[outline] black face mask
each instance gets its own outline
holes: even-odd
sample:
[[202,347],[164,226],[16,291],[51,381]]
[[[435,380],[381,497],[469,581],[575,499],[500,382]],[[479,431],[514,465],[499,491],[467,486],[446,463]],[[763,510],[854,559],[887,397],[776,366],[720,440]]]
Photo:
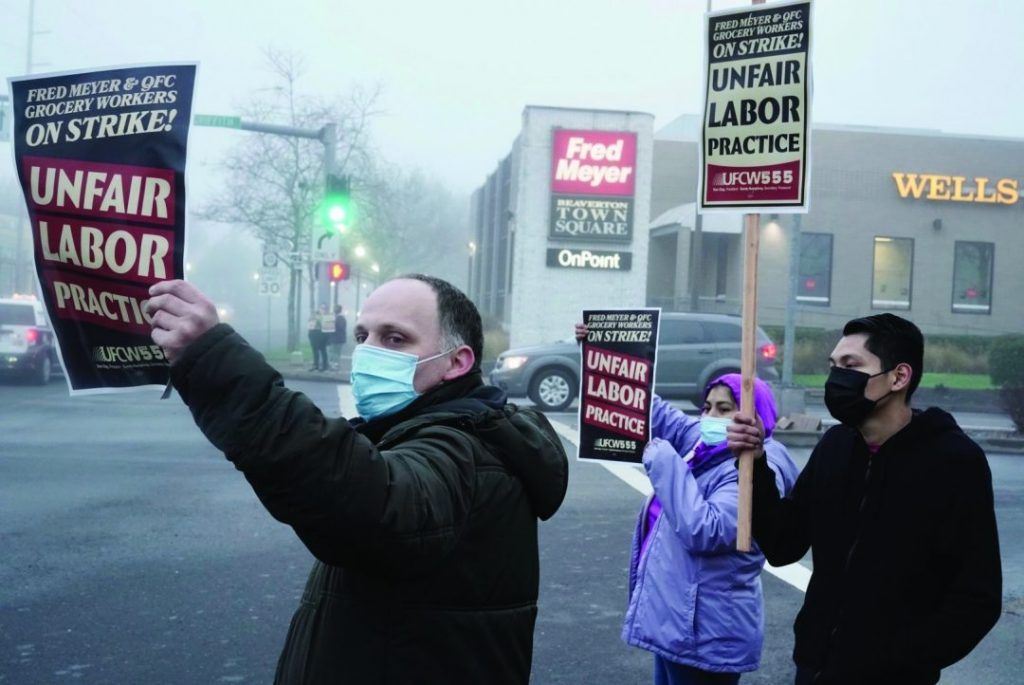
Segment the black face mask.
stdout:
[[864,394],[868,381],[872,378],[889,372],[890,370],[871,375],[864,372],[833,366],[825,385],[825,404],[830,414],[844,425],[855,428],[860,426],[883,397],[876,400],[867,399]]

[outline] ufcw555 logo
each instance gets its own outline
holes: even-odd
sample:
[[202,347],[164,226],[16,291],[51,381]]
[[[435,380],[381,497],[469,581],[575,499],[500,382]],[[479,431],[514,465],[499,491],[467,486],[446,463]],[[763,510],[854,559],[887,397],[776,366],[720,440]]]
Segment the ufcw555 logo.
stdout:
[[1020,196],[1019,179],[1003,178],[993,181],[987,177],[974,177],[970,179],[964,176],[894,172],[892,176],[896,185],[897,191],[902,198],[925,199],[937,201],[969,202],[1010,205],[1015,204]]
[[793,171],[789,169],[782,170],[776,169],[772,170],[764,170],[719,172],[712,176],[712,186],[744,186],[780,184],[789,185],[793,183]]

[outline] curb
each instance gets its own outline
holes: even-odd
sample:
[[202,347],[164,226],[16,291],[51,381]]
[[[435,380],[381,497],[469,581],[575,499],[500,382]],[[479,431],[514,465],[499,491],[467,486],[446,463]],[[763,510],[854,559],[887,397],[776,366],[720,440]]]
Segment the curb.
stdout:
[[276,366],[271,364],[285,380],[295,380],[349,384],[350,380],[348,374],[344,374],[339,371],[332,371],[326,372],[310,371],[305,368],[301,368]]

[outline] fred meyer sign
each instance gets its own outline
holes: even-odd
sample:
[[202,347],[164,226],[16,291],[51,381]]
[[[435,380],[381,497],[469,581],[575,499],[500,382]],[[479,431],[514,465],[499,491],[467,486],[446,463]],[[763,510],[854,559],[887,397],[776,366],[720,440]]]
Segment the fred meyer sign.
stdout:
[[609,271],[627,271],[631,269],[631,259],[631,252],[576,250],[565,248],[548,248],[547,253],[547,266],[551,267],[572,268]]
[[986,177],[972,177],[896,172],[891,173],[897,190],[901,198],[925,199],[937,201],[967,202],[1009,205],[1015,204],[1021,196],[1018,179],[1004,178],[994,181]]
[[589,131],[556,129],[553,134],[551,178],[551,210],[549,238],[556,240],[612,242],[629,243],[632,239],[636,162],[636,134],[630,132]]

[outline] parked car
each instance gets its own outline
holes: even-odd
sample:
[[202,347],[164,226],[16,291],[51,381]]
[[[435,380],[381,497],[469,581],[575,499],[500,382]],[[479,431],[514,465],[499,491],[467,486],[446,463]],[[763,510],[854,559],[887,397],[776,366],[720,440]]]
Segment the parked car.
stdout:
[[0,374],[25,376],[38,384],[45,384],[49,382],[54,369],[59,368],[53,332],[48,323],[42,304],[34,298],[16,297],[0,299]]
[[[741,319],[737,316],[696,313],[663,313],[661,317],[654,390],[664,397],[689,399],[696,404],[702,402],[703,389],[707,382],[724,373],[739,372],[741,363]],[[578,395],[580,380],[580,349],[574,338],[553,343],[507,350],[498,356],[489,381],[513,396],[528,396],[541,410],[556,412],[566,409]],[[757,375],[768,381],[776,381],[780,378],[775,365],[777,347],[759,327],[757,333]]]

